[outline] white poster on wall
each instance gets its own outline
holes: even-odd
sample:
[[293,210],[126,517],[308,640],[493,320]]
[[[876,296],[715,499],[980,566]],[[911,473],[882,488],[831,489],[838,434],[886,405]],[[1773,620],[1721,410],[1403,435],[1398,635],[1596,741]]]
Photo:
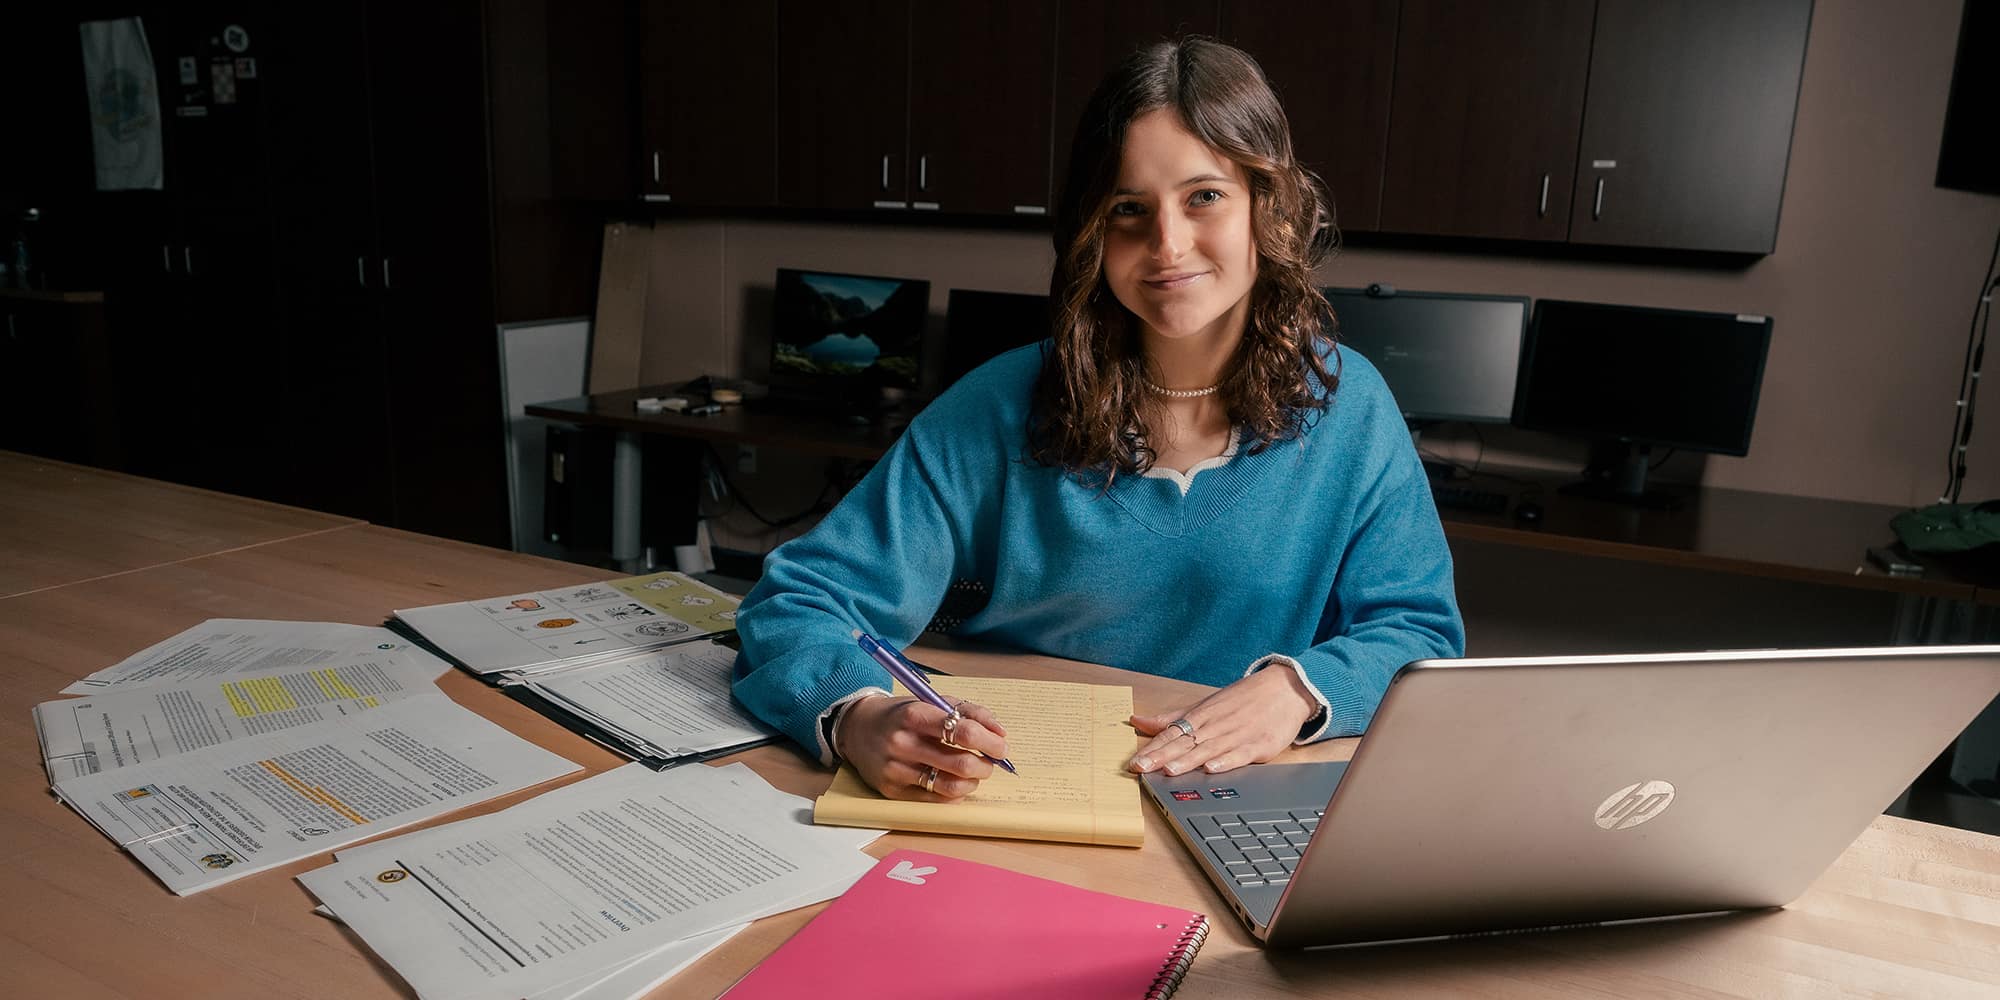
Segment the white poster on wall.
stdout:
[[153,58],[139,17],[114,20],[83,22],[80,27],[93,136],[97,188],[101,190],[160,189],[163,185],[162,124]]

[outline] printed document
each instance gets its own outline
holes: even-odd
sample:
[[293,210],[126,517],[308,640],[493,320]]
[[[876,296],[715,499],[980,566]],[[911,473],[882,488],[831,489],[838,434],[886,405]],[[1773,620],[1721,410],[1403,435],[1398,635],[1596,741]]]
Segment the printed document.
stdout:
[[180,894],[189,894],[577,771],[578,766],[514,735],[434,691],[405,698],[350,718],[335,718],[56,782],[55,793]]
[[533,675],[525,681],[525,686],[557,706],[583,718],[620,740],[642,757],[666,759],[745,745],[769,738],[773,733],[736,704],[731,696],[730,675],[737,653],[713,641],[683,644],[633,658]]
[[62,689],[63,694],[96,694],[110,688],[184,684],[223,677],[265,675],[308,668],[370,663],[403,675],[406,683],[432,680],[449,669],[448,664],[384,627],[329,623],[224,619],[212,619],[152,646],[111,667],[96,672]]
[[858,848],[881,831],[837,831],[810,825],[808,801],[774,790],[742,764],[717,769],[699,764],[656,773],[636,763],[566,786],[504,811],[341,852],[336,864],[298,878],[427,1000],[530,996],[631,961],[674,942],[837,895],[874,865]]
[[373,662],[213,680],[185,685],[110,689],[91,697],[50,701],[37,706],[33,713],[51,783],[69,777],[128,766],[240,738],[352,715],[419,692],[437,690],[428,680],[410,685],[406,676]]
[[522,673],[619,657],[733,630],[739,599],[678,572],[662,573],[609,580],[574,587],[396,611],[396,620],[476,674]]
[[[682,939],[621,965],[600,970],[531,995],[525,1000],[639,1000],[693,963],[751,926],[746,923]],[[339,915],[322,903],[313,910],[326,918],[339,921]],[[800,901],[801,907],[821,900]]]

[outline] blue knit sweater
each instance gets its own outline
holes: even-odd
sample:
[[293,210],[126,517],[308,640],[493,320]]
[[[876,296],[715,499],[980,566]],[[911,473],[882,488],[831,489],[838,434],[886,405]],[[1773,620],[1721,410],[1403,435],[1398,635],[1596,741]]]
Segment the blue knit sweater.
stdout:
[[1416,658],[1462,656],[1464,635],[1455,600],[1450,557],[1421,467],[1396,406],[1377,371],[1357,354],[1343,350],[1333,404],[1302,436],[1198,473],[1186,493],[1168,479],[1121,475],[1107,493],[1026,458],[1026,425],[1042,348],[1029,346],[1003,355],[967,376],[923,411],[867,477],[813,531],[774,550],[737,619],[742,647],[733,690],[742,704],[823,760],[830,759],[817,724],[828,706],[864,688],[889,688],[889,676],[857,647],[850,634],[860,628],[900,647],[917,637],[957,578],[987,581],[992,599],[958,630],[965,638],[1219,686],[1273,662],[1294,661],[1326,707],[1324,724],[1306,738],[1362,733],[1397,669]]

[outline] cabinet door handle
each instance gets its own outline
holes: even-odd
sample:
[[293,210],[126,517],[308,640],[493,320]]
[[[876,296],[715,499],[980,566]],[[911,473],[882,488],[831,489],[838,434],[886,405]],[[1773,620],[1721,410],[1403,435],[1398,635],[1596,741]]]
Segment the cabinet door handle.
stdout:
[[10,340],[18,340],[18,332],[16,324],[16,317],[13,312],[9,312],[7,319],[8,327],[8,335]]
[[881,190],[886,193],[889,189],[889,175],[890,157],[888,154],[884,154],[881,159]]
[[366,279],[365,256],[359,256],[356,258],[357,276],[357,286],[366,289]]
[[192,276],[195,272],[192,261],[192,249],[190,245],[184,245],[183,250],[184,273]]
[[170,245],[162,245],[162,251],[163,271],[168,274],[172,273],[171,261],[172,261]]
[[919,164],[919,190],[928,192],[927,177],[927,164],[928,156],[926,154],[920,157]]
[[1541,180],[1540,195],[1538,207],[1538,218],[1546,217],[1548,210],[1548,199],[1551,176],[1545,172]]
[[652,152],[652,176],[655,184],[661,183],[661,154],[657,151]]
[[1605,187],[1605,179],[1601,176],[1596,180],[1595,194],[1592,217],[1593,221],[1599,220],[1601,217]]
[[391,258],[384,257],[381,262],[382,278],[382,288],[385,290],[393,289],[393,284],[391,276]]

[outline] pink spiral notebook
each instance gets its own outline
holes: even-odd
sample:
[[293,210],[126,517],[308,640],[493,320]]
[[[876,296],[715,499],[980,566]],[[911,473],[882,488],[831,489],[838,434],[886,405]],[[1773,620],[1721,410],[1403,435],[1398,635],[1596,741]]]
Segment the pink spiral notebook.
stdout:
[[729,998],[905,998],[1096,997],[1152,1000],[1172,996],[1210,930],[1205,914],[1094,891],[952,857],[902,850],[887,856],[836,901],[724,995]]

